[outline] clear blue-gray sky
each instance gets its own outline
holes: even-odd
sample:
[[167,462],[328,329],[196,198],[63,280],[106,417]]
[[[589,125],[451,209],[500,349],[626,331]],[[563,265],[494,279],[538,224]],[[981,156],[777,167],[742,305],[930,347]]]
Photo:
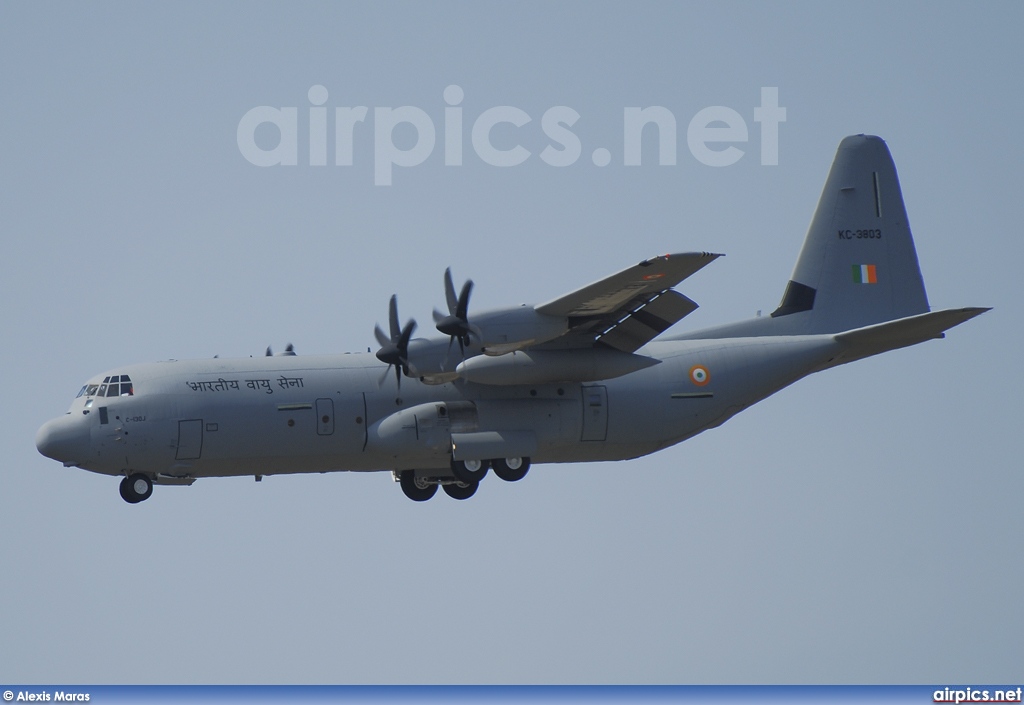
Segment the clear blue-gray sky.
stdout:
[[[539,3],[47,4],[0,4],[0,190],[2,367],[8,380],[0,443],[0,681],[136,683],[578,683],[1021,682],[1024,481],[1019,451],[1022,341],[1021,140],[1021,3]],[[118,497],[116,480],[61,466],[36,454],[37,426],[64,411],[88,376],[124,363],[257,353],[292,342],[301,354],[367,349],[391,295],[428,330],[431,308],[443,305],[442,272],[475,279],[474,307],[544,301],[656,253],[704,249],[728,254],[680,287],[702,307],[680,324],[683,331],[772,311],[780,298],[841,137],[863,131],[883,136],[896,159],[932,307],[995,306],[995,310],[935,341],[808,378],[699,438],[632,463],[536,467],[522,484],[484,486],[470,502],[409,503],[387,473],[205,480],[189,488],[161,488],[144,504],[130,507]],[[296,109],[296,166],[254,166],[239,147],[238,124],[258,106]],[[706,166],[687,145],[690,119],[714,105],[734,110],[749,131],[732,166]],[[375,185],[381,153],[374,122],[403,105],[420,109],[436,130],[432,151],[409,124],[396,126],[392,140],[423,163],[393,169],[391,186]],[[653,127],[645,132],[641,166],[624,166],[624,110],[660,105],[676,119],[675,164],[661,165]],[[492,167],[475,151],[471,128],[487,109],[514,106],[532,121],[493,128],[494,148],[528,150],[520,166]],[[574,109],[581,156],[558,168],[541,159],[551,140],[541,117],[556,105]],[[778,165],[762,164],[764,140],[754,116],[765,87],[775,87],[787,119],[778,126]],[[446,166],[445,88],[461,90],[463,164]],[[334,116],[359,105],[369,110],[352,132],[352,166],[337,165]],[[310,98],[322,103],[330,126],[325,166],[310,164]],[[277,144],[276,128],[262,124],[250,137],[263,152]]]

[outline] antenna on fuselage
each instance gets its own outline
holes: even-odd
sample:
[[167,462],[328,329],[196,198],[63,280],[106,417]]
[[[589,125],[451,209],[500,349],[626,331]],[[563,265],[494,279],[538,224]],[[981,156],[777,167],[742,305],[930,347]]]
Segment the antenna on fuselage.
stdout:
[[[283,353],[279,353],[275,356],[295,356],[296,354],[294,346],[292,343],[289,343]],[[274,356],[271,346],[268,346],[265,353],[265,356]]]

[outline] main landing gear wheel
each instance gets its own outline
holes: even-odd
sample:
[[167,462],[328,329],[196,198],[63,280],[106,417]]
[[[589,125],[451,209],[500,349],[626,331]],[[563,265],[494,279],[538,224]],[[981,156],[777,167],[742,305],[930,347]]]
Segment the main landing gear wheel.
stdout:
[[465,483],[459,482],[442,485],[444,492],[454,499],[461,500],[467,499],[474,495],[478,488],[479,482],[469,483]]
[[495,474],[504,481],[513,482],[521,480],[527,473],[530,467],[530,459],[526,457],[516,458],[495,459],[490,462]]
[[421,502],[426,501],[433,497],[437,490],[437,485],[432,483],[427,483],[416,479],[414,470],[405,470],[400,473],[399,477],[402,490],[407,497],[414,501]]
[[152,481],[145,475],[140,473],[136,473],[122,479],[119,487],[121,496],[126,502],[133,504],[141,502],[147,499],[151,496],[153,489]]
[[467,484],[478,483],[486,476],[489,465],[489,461],[483,460],[469,460],[461,461],[452,459],[450,464],[452,473],[458,481]]

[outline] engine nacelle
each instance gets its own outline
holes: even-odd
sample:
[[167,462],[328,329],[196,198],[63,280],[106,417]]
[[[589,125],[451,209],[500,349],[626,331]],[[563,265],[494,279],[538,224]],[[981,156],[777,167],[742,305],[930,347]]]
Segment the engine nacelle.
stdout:
[[589,350],[538,350],[516,351],[498,357],[478,356],[465,360],[456,367],[456,373],[465,380],[476,383],[491,385],[521,385],[566,382],[576,383],[597,381],[619,377],[661,363],[657,359],[611,349],[594,348]]
[[441,384],[449,382],[459,377],[454,368],[462,361],[482,353],[489,356],[503,356],[512,351],[530,347],[561,336],[568,330],[568,318],[538,313],[533,307],[525,306],[520,307],[475,313],[472,317],[472,322],[479,332],[480,337],[474,335],[469,346],[465,350],[447,340],[429,339],[420,338],[411,340],[408,349],[408,376],[418,377],[427,384]]
[[536,345],[563,335],[569,328],[568,318],[560,316],[552,316],[539,313],[531,306],[524,305],[520,307],[475,313],[470,316],[471,322],[478,327],[483,337],[481,343],[486,354],[493,355],[501,355],[511,350],[516,350]]

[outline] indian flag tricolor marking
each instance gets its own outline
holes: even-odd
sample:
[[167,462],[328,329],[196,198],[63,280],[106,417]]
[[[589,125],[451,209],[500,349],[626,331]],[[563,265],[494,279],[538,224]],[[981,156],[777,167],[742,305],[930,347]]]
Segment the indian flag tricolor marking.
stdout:
[[877,278],[876,265],[870,264],[852,265],[853,281],[859,284],[873,284],[877,283]]

